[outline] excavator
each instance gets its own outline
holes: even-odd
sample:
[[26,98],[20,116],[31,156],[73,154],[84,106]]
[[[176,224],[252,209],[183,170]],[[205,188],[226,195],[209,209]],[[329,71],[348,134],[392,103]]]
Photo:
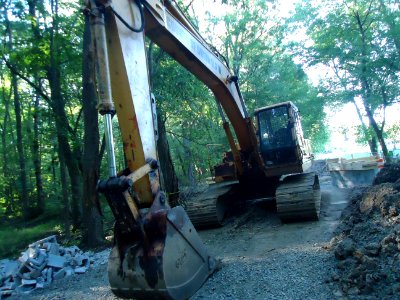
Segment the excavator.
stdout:
[[[108,262],[108,274],[111,290],[119,297],[141,299],[189,299],[219,266],[218,260],[206,249],[192,222],[197,217],[195,212],[190,218],[182,206],[170,207],[167,195],[162,191],[156,143],[157,135],[157,116],[155,102],[150,89],[146,52],[146,36],[199,79],[213,92],[230,147],[223,162],[215,168],[215,177],[221,180],[210,189],[210,195],[206,202],[213,204],[204,206],[218,213],[219,199],[230,190],[233,182],[237,182],[246,193],[257,195],[273,192],[281,219],[318,218],[320,197],[318,179],[314,173],[304,173],[311,158],[307,144],[303,137],[298,111],[291,101],[255,110],[255,124],[247,111],[239,88],[238,77],[231,73],[222,56],[213,50],[172,0],[87,0],[83,11],[90,16],[92,40],[94,47],[95,80],[97,89],[98,111],[103,116],[108,162],[109,178],[99,181],[97,190],[104,195],[115,218],[114,233],[114,243]],[[112,115],[117,115],[127,168],[117,172],[115,158]],[[205,222],[216,218],[214,214],[206,214]],[[235,132],[236,141],[230,127]],[[205,210],[197,209],[200,214]]]

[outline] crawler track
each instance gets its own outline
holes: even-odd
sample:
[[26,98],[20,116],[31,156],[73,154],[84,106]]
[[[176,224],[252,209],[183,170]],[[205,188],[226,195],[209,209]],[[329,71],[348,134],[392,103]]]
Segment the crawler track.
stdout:
[[306,173],[302,174],[290,175],[284,178],[284,179],[276,190],[276,200],[278,216],[285,222],[303,220],[317,220],[319,219],[321,195],[318,177],[315,173]]
[[236,180],[231,182],[228,182],[212,184],[205,192],[197,196],[193,199],[189,199],[185,204],[185,209],[192,223],[196,228],[215,227],[222,226],[222,222],[225,214],[226,208],[226,202],[229,201],[229,193],[235,185],[239,184]]

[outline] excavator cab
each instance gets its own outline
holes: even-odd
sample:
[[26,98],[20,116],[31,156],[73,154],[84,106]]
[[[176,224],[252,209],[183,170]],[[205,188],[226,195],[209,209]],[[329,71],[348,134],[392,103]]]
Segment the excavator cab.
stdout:
[[281,173],[276,175],[281,175],[290,173],[303,172],[303,168],[304,158],[310,157],[310,150],[307,146],[307,141],[304,139],[297,107],[289,101],[265,107],[256,110],[255,114],[258,131],[258,136],[260,147],[261,156],[267,169],[274,173]]

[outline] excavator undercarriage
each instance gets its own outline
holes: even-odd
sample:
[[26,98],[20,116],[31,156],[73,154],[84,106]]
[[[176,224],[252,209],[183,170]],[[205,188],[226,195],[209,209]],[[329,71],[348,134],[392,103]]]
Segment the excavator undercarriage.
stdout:
[[279,181],[275,180],[267,181],[265,185],[266,190],[264,191],[259,187],[252,187],[248,184],[242,185],[237,181],[230,181],[219,183],[211,184],[207,190],[201,194],[191,199],[185,200],[185,209],[189,216],[194,226],[198,229],[223,226],[225,217],[232,208],[239,205],[243,202],[250,201],[275,201],[277,213],[282,222],[314,221],[319,219],[320,210],[321,194],[318,176],[312,172],[310,173],[294,174],[285,176]]

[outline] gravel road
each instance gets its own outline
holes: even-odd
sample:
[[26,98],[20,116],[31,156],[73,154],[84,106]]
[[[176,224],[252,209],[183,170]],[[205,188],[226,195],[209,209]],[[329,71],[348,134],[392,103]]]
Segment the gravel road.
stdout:
[[[341,212],[347,204],[349,190],[336,189],[330,185],[329,178],[321,178],[322,198],[322,209],[320,221],[286,224],[281,223],[270,203],[262,203],[254,204],[246,208],[246,212],[234,218],[230,218],[222,228],[199,231],[200,235],[210,251],[222,261],[222,268],[214,274],[191,299],[335,299],[335,289],[328,279],[332,270],[335,266],[333,256],[326,248],[338,223]],[[75,275],[58,281],[53,284],[49,288],[35,291],[28,295],[13,296],[12,299],[117,299],[110,291],[107,278],[106,261],[99,263],[97,267],[82,275]]]

